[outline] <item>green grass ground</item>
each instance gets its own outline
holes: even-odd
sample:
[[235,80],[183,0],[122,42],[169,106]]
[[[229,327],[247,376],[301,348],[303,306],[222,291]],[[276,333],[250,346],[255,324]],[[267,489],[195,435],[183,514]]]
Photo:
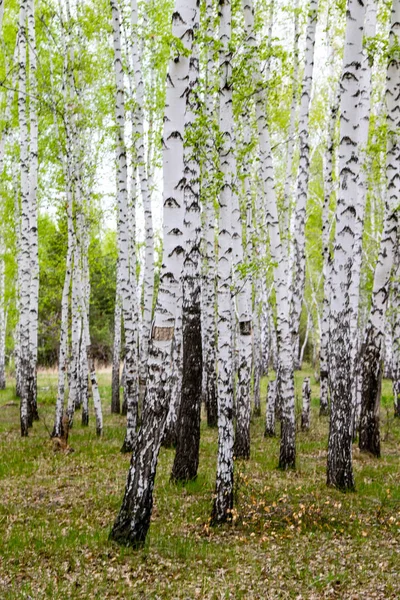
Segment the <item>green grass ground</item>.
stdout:
[[[108,535],[122,498],[130,457],[119,453],[124,434],[124,417],[109,415],[110,373],[99,374],[105,419],[104,438],[96,439],[92,415],[89,428],[83,429],[77,420],[69,440],[76,452],[66,455],[54,452],[45,425],[51,430],[56,392],[56,374],[39,374],[39,407],[42,420],[35,424],[28,438],[21,439],[19,433],[19,410],[12,386],[0,393],[0,599],[40,598],[153,599],[303,598],[380,599],[400,598],[400,421],[392,419],[391,382],[384,382],[382,412],[382,458],[378,460],[360,454],[354,445],[354,465],[357,489],[355,493],[344,494],[325,486],[327,418],[318,419],[318,387],[313,385],[312,421],[309,433],[299,432],[297,439],[298,459],[296,472],[281,472],[276,469],[279,440],[263,438],[263,417],[252,422],[252,457],[250,461],[235,463],[235,490],[236,502],[233,525],[210,530],[208,523],[212,502],[216,464],[216,431],[211,431],[202,423],[201,456],[198,480],[185,486],[177,486],[168,482],[174,451],[162,449],[157,476],[152,524],[146,547],[138,552],[108,542]],[[297,375],[297,393],[300,398],[302,379],[307,373]]]

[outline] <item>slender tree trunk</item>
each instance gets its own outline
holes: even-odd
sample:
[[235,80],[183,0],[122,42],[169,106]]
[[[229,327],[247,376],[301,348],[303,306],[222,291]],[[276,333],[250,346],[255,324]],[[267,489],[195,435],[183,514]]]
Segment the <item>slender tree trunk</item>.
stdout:
[[178,416],[182,395],[182,379],[183,375],[182,364],[182,352],[183,354],[182,344],[183,340],[182,335],[182,294],[180,291],[177,302],[174,335],[174,342],[172,352],[172,363],[171,386],[169,405],[168,413],[162,442],[164,447],[176,447],[177,439]]
[[305,431],[309,430],[310,426],[310,413],[311,393],[310,378],[305,378],[303,382],[302,391],[302,405],[301,426],[301,430]]
[[330,209],[330,205],[334,187],[333,183],[333,179],[335,147],[335,131],[340,98],[338,89],[331,101],[331,111],[328,128],[328,141],[325,153],[324,176],[324,199],[322,217],[322,241],[323,263],[323,287],[324,293],[321,328],[320,349],[320,416],[328,415],[329,409],[329,359],[328,355],[330,328],[331,269],[332,263],[330,252],[330,230],[331,226]]
[[[125,380],[124,391],[127,403],[127,426],[125,438],[122,448],[123,453],[132,451],[136,431],[138,416],[138,380],[137,357],[137,326],[135,318],[136,313],[136,278],[134,258],[135,249],[131,248],[135,225],[132,221],[134,207],[128,204],[128,181],[126,147],[124,138],[125,128],[124,81],[121,48],[120,15],[117,0],[111,0],[114,53],[114,64],[116,88],[116,98],[115,111],[117,127],[117,146],[116,150],[117,172],[118,233],[119,264],[120,268],[119,274],[125,337]],[[135,200],[133,192],[132,197],[132,204]],[[134,185],[134,178],[131,183]]]
[[233,420],[233,396],[232,379],[233,361],[231,340],[232,330],[231,290],[232,272],[231,258],[232,248],[231,220],[233,191],[232,187],[235,167],[233,151],[234,138],[233,127],[231,64],[232,57],[229,47],[231,36],[231,5],[229,0],[221,0],[219,5],[220,13],[220,30],[219,34],[220,46],[220,71],[221,75],[220,92],[220,111],[219,120],[221,136],[220,158],[223,182],[219,197],[220,210],[219,214],[218,263],[218,336],[217,349],[218,371],[217,387],[218,399],[218,449],[216,487],[211,522],[215,524],[224,522],[231,518],[231,510],[233,506],[233,445],[234,441]]
[[38,172],[38,141],[37,90],[36,71],[37,71],[34,0],[27,0],[26,6],[27,10],[29,61],[29,78],[30,94],[29,101],[30,123],[29,164],[29,214],[30,262],[30,320],[29,343],[30,366],[29,373],[29,395],[28,400],[33,421],[39,419],[37,407],[37,365],[38,343],[38,314],[39,292],[38,232],[37,219],[38,215],[37,198]]
[[297,180],[296,201],[296,207],[293,213],[294,219],[292,228],[293,232],[294,256],[293,288],[291,314],[291,327],[293,339],[293,348],[295,368],[301,369],[299,361],[299,334],[300,322],[304,293],[306,272],[305,249],[305,236],[306,210],[308,194],[308,186],[310,170],[309,123],[309,116],[311,100],[311,92],[313,76],[315,41],[318,12],[318,0],[310,0],[306,33],[305,64],[301,95],[299,118],[299,134],[300,156]]
[[29,235],[30,231],[29,180],[28,125],[27,121],[26,100],[27,60],[26,54],[27,46],[26,11],[26,0],[21,0],[19,18],[19,77],[18,100],[18,110],[20,130],[20,158],[21,180],[21,238],[20,301],[19,330],[21,352],[20,357],[21,381],[21,400],[20,413],[21,433],[23,437],[28,435],[28,429],[32,421],[32,416],[29,403],[29,390],[31,361],[29,352],[30,312],[30,278],[31,274],[30,253],[30,240]]
[[[360,75],[360,89],[359,102],[357,107],[359,123],[358,134],[359,160],[360,164],[357,194],[357,219],[355,223],[355,234],[353,254],[352,276],[349,293],[351,308],[351,318],[350,325],[352,345],[351,365],[352,373],[353,433],[354,438],[358,427],[359,413],[361,398],[358,393],[362,371],[358,355],[361,351],[359,319],[360,290],[361,272],[363,248],[364,218],[368,187],[367,182],[368,171],[367,156],[367,149],[369,129],[371,94],[371,67],[373,60],[373,53],[368,53],[364,47]],[[366,9],[364,31],[364,38],[370,39],[376,36],[377,0],[366,0]]]
[[5,298],[5,272],[4,253],[5,249],[3,240],[0,233],[0,389],[6,389],[5,362],[5,357],[6,325],[7,317],[6,319]]
[[62,295],[61,310],[60,344],[59,353],[58,376],[58,384],[54,428],[51,437],[61,437],[63,433],[63,428],[62,426],[64,413],[65,383],[68,361],[68,332],[69,310],[69,297],[71,285],[71,280],[73,260],[73,244],[72,201],[72,196],[68,194],[67,202],[68,234],[68,242],[66,262],[66,270]]
[[336,216],[335,254],[332,269],[331,329],[329,355],[330,361],[329,374],[331,409],[328,450],[327,483],[344,490],[355,488],[352,464],[352,413],[351,378],[351,345],[350,332],[351,310],[349,291],[352,274],[354,234],[354,221],[357,217],[355,201],[357,193],[359,171],[357,139],[358,118],[357,107],[360,82],[360,69],[362,61],[362,46],[365,6],[355,0],[348,0],[343,70],[341,82],[339,166],[339,189]]
[[[216,193],[215,176],[215,151],[213,144],[212,136],[207,135],[205,140],[206,148],[206,157],[201,167],[201,194],[204,208],[203,241],[204,248],[203,253],[201,291],[201,301],[203,348],[204,389],[205,393],[205,403],[207,414],[207,423],[209,427],[216,427],[218,422],[217,389],[216,356],[216,276],[215,253],[215,214],[214,205]],[[215,116],[215,104],[213,91],[215,75],[214,54],[212,45],[208,44],[207,53],[205,101],[205,117],[208,123],[213,123]],[[214,34],[213,27],[213,0],[206,0],[206,12],[205,17],[206,21],[207,37],[211,40]]]
[[121,298],[118,281],[117,283],[116,300],[114,314],[114,329],[113,352],[112,375],[112,388],[111,409],[111,413],[120,414],[120,366],[121,344],[122,308],[121,303]]
[[[144,125],[144,86],[142,62],[143,44],[139,45],[138,30],[138,8],[136,0],[131,0],[131,17],[132,39],[131,52],[136,94],[133,120],[135,132],[136,162],[138,169],[144,211],[145,229],[145,252],[143,286],[143,309],[140,348],[140,379],[144,383],[146,379],[149,347],[153,309],[154,281],[154,246],[153,223],[151,200],[151,178],[146,168]],[[145,8],[143,28],[145,29],[147,17]]]
[[268,382],[268,388],[267,394],[266,413],[266,419],[264,437],[275,437],[275,420],[276,406],[277,384],[277,379]]

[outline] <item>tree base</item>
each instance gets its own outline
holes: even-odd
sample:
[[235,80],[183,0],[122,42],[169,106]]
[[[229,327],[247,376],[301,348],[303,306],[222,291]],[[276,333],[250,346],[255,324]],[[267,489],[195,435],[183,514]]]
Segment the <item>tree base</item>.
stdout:
[[121,453],[131,453],[133,450],[133,446],[134,446],[133,442],[129,442],[125,439],[122,446],[120,450]]

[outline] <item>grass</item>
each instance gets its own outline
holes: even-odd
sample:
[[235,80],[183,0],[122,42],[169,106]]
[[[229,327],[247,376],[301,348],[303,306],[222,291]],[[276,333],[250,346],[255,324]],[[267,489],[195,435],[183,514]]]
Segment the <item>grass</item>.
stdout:
[[[93,415],[89,428],[81,428],[78,415],[69,440],[75,451],[68,455],[54,453],[46,428],[51,430],[56,392],[56,374],[40,372],[38,381],[41,422],[35,424],[28,438],[21,440],[19,432],[19,412],[12,385],[0,395],[0,600],[25,598],[42,599],[88,598],[188,599],[363,598],[400,598],[400,530],[400,421],[392,419],[390,382],[384,381],[382,410],[382,458],[378,460],[354,450],[354,464],[357,492],[345,494],[325,486],[325,475],[328,420],[318,417],[318,388],[312,379],[312,418],[310,431],[297,436],[297,471],[282,472],[276,469],[279,445],[279,438],[263,439],[263,418],[252,420],[252,460],[237,462],[235,468],[235,506],[232,525],[211,529],[209,523],[215,476],[217,434],[202,422],[201,456],[198,479],[185,486],[169,483],[174,451],[163,449],[160,456],[151,529],[145,548],[139,551],[120,547],[108,541],[108,534],[121,502],[130,457],[119,453],[124,435],[124,418],[110,414],[110,373],[103,372],[99,377],[104,409],[105,424],[103,439],[96,439]],[[296,390],[300,398],[302,378],[311,373],[303,371],[296,376]]]

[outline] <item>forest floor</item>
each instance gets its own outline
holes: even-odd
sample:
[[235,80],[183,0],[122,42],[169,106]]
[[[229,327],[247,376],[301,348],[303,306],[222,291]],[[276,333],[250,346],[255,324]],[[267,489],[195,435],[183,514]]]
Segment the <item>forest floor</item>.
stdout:
[[[282,472],[277,469],[279,438],[263,439],[264,418],[254,418],[252,424],[252,458],[235,464],[235,507],[233,524],[218,528],[209,528],[216,467],[217,431],[208,429],[203,418],[199,477],[185,486],[172,484],[169,479],[174,453],[164,448],[161,452],[155,490],[155,503],[149,537],[145,547],[137,552],[108,541],[110,529],[121,503],[130,457],[119,452],[124,436],[124,417],[110,414],[110,374],[105,372],[99,376],[105,418],[103,438],[96,439],[93,416],[89,428],[81,428],[78,414],[69,439],[74,452],[67,455],[55,452],[47,430],[52,428],[56,390],[56,373],[40,373],[38,383],[40,420],[25,439],[20,438],[18,405],[12,385],[0,393],[0,599],[82,598],[87,599],[285,599],[396,599],[400,598],[400,420],[393,420],[391,382],[384,381],[381,415],[382,429],[382,458],[378,460],[360,453],[354,444],[354,466],[357,492],[345,494],[325,486],[325,476],[328,420],[318,417],[318,388],[312,378],[312,418],[310,432],[297,434],[297,471]],[[308,372],[296,374],[297,393],[300,398],[302,379]]]

